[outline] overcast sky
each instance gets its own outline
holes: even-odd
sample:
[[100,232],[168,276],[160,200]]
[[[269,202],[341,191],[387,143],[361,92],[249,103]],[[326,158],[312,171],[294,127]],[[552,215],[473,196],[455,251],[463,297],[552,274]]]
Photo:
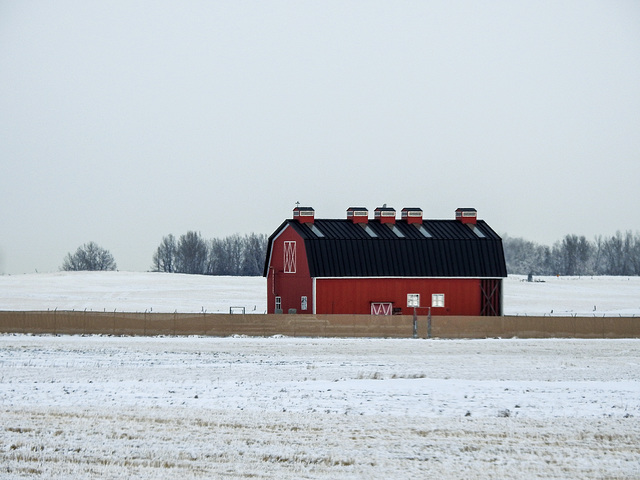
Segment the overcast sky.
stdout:
[[473,207],[497,232],[550,245],[568,233],[592,237],[640,228],[640,2],[636,1],[266,1],[0,1],[0,274],[58,271],[66,254],[92,240],[113,254],[120,270],[147,271],[163,236],[195,230],[207,238],[255,232],[271,234],[298,202],[315,208],[317,218],[344,218],[348,206],[381,207],[421,206],[426,218],[453,218],[456,207]]

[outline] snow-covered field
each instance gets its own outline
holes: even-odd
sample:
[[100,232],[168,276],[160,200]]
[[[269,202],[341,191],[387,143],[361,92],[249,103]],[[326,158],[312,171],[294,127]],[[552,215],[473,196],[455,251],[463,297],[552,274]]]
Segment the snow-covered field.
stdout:
[[266,280],[261,277],[235,277],[133,272],[58,272],[52,273],[0,276],[0,310],[28,311],[39,310],[78,310],[143,312],[147,311],[171,313],[176,311],[180,313],[198,313],[204,311],[211,313],[229,313],[229,307],[244,306],[247,313],[266,313]]
[[[378,478],[623,479],[640,478],[640,340],[516,339],[465,340],[252,338],[61,336],[0,335],[0,478],[201,479],[221,478],[344,479]],[[230,306],[245,306],[248,311],[265,311],[263,278],[203,277],[113,272],[97,274],[46,274],[0,277],[0,310],[82,309],[140,311],[227,312]],[[544,282],[524,282],[518,276],[505,280],[505,311],[514,314],[593,314],[594,304],[598,315],[640,314],[640,283],[637,278],[544,278]]]
[[[230,307],[242,306],[247,313],[266,313],[266,280],[261,277],[224,277],[153,273],[111,272],[57,272],[59,273],[0,276],[0,310],[78,310],[109,311],[198,313],[204,311],[211,313],[228,313]],[[640,316],[640,277],[535,277],[534,282],[527,282],[524,276],[509,276],[504,282],[504,314],[509,315],[587,315]]]
[[283,478],[388,478],[639,478],[640,468],[640,340],[428,340],[257,338],[168,338],[72,337],[1,335],[0,340],[0,478]]

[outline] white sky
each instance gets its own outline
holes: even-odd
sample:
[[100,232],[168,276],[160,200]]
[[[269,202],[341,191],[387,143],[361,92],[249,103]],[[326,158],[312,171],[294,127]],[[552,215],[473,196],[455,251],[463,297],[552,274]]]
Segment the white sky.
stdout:
[[163,235],[200,231],[205,238],[255,232],[270,234],[290,213],[296,202],[314,207],[318,218],[344,218],[348,205],[409,207],[423,207],[426,218],[453,218],[456,207],[473,207],[496,231],[550,245],[568,232],[590,237],[640,229],[640,1],[321,1],[183,1],[0,1],[0,273],[57,271],[67,253],[92,240],[113,253],[120,270],[145,271]]

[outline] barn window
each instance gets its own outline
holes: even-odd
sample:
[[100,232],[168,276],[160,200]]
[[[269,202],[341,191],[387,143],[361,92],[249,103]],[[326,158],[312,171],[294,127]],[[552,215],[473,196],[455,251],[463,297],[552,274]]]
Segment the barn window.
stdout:
[[307,296],[302,296],[301,299],[301,310],[305,311],[306,309],[307,311]]
[[276,312],[280,311],[280,312],[282,311],[281,302],[281,298],[280,296],[276,296],[275,299],[275,308]]
[[296,241],[284,241],[284,273],[296,273]]
[[445,306],[444,299],[445,295],[443,294],[432,294],[432,307],[443,307]]
[[407,307],[420,307],[420,294],[407,294]]

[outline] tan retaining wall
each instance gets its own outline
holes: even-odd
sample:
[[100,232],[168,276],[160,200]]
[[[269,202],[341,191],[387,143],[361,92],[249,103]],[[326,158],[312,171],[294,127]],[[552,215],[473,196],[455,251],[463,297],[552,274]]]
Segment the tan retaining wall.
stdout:
[[[194,335],[227,336],[234,335],[267,336],[275,335],[325,337],[367,337],[410,338],[413,334],[413,318],[409,316],[329,315],[264,315],[129,313],[74,312],[60,311],[32,312],[0,312],[0,333],[90,334],[123,335]],[[442,316],[432,318],[430,335],[434,338],[476,338],[499,337],[541,338],[564,337],[589,338],[640,338],[640,317],[537,317],[515,316],[494,317]],[[428,338],[428,320],[426,316],[418,316],[418,337]]]

